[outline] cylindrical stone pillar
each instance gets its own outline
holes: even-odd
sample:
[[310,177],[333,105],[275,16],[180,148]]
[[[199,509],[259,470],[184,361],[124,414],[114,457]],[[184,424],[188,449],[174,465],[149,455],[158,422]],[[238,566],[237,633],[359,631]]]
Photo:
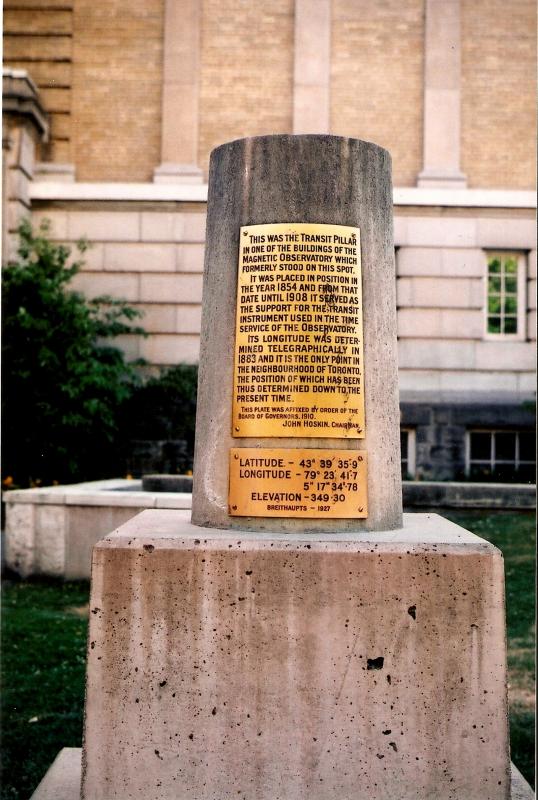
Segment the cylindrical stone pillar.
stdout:
[[[210,165],[193,492],[192,523],[201,526],[235,530],[295,532],[392,530],[402,526],[402,511],[396,325],[395,268],[393,239],[391,161],[389,152],[374,144],[354,139],[324,135],[277,135],[242,139],[222,145],[212,152]],[[362,286],[364,430],[361,438],[327,438],[314,431],[312,436],[244,437],[233,435],[232,419],[240,228],[246,225],[311,223],[359,228]],[[234,516],[229,513],[229,461],[231,448],[288,448],[367,451],[367,518],[332,519],[249,516]]]

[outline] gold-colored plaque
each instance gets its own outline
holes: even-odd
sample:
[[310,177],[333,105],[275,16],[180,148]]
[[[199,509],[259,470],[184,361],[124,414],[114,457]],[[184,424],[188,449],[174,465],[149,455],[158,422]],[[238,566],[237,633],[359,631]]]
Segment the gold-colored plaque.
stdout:
[[360,232],[358,228],[338,225],[295,223],[242,226],[240,236],[236,324],[232,434],[236,437],[305,437],[363,438],[365,434],[362,299],[360,256]]
[[367,452],[357,450],[232,448],[230,452],[229,510],[231,516],[326,518],[366,518],[368,514],[367,503]]

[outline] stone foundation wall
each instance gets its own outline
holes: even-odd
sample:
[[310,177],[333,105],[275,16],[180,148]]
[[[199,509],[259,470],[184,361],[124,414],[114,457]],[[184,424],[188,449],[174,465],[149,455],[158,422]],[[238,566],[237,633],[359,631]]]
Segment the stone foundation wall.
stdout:
[[401,402],[401,426],[415,431],[416,459],[416,467],[415,476],[421,481],[452,481],[465,480],[465,461],[466,431],[470,429],[483,428],[533,431],[535,426],[534,410],[527,404],[474,402],[458,403],[444,403],[437,401],[405,401]]

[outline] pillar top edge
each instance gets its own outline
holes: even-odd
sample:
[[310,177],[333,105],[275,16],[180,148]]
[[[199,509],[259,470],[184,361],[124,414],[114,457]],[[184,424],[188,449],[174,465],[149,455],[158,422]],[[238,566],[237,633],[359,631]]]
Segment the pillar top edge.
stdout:
[[212,150],[211,156],[219,152],[232,147],[237,147],[241,145],[249,146],[253,146],[280,142],[293,144],[301,141],[308,142],[331,143],[333,144],[340,143],[345,146],[368,148],[384,154],[390,158],[390,152],[385,148],[373,142],[353,137],[349,137],[330,134],[320,134],[307,133],[303,134],[271,134],[239,138],[225,142]]

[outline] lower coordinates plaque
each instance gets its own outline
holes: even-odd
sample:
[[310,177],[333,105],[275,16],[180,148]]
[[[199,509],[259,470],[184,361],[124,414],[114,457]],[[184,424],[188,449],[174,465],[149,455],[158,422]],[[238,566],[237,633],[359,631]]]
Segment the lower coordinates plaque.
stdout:
[[366,518],[368,514],[367,503],[367,451],[324,449],[280,449],[232,448],[230,452],[229,509],[230,516],[340,518]]

